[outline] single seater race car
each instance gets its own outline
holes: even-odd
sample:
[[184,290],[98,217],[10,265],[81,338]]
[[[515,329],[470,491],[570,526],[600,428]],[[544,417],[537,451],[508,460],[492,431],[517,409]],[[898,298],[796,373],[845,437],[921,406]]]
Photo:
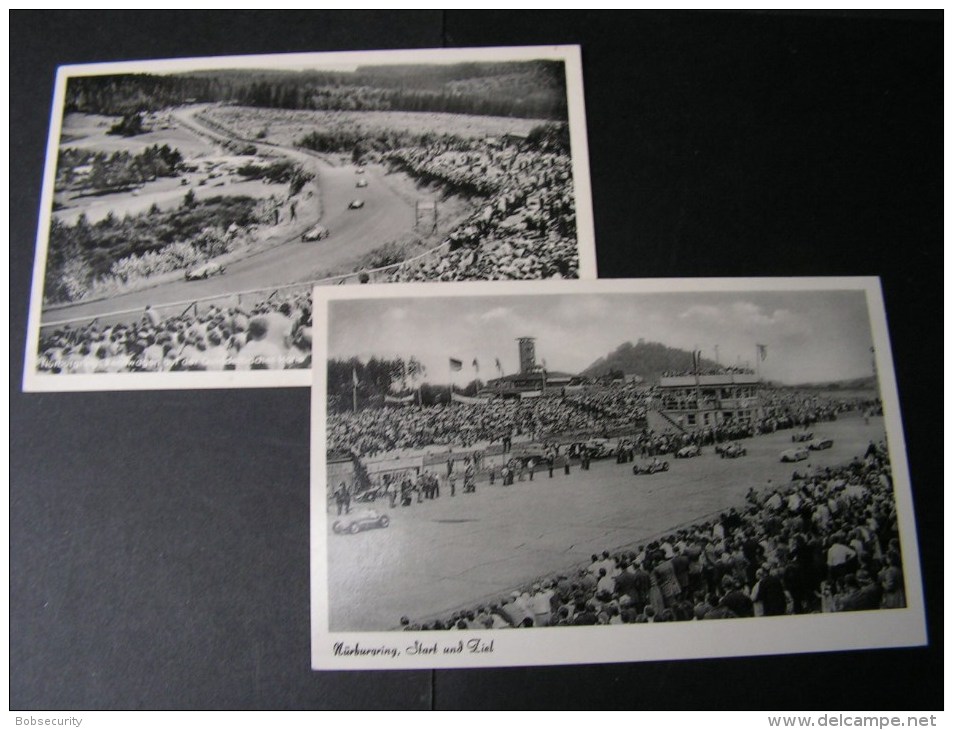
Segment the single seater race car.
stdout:
[[814,451],[830,449],[833,445],[833,439],[829,438],[819,437],[813,439],[809,442],[807,444],[808,449]]
[[632,469],[632,473],[635,475],[650,475],[661,472],[665,472],[669,470],[669,462],[662,460],[656,460],[640,464],[635,464]]
[[186,281],[202,280],[207,279],[211,276],[224,274],[226,270],[224,265],[219,262],[207,262],[207,263],[188,269],[185,274]]
[[302,234],[301,240],[304,242],[308,242],[319,241],[326,238],[330,235],[330,231],[325,226],[318,224]]
[[693,458],[701,455],[701,450],[699,446],[695,444],[689,444],[677,450],[675,454],[675,458],[683,459],[686,458]]
[[781,462],[796,462],[805,460],[809,458],[809,449],[802,447],[795,448],[789,449],[781,452],[780,459]]
[[356,188],[364,188],[368,186],[368,181],[364,178],[360,178],[356,183]]
[[338,534],[355,534],[363,530],[377,528],[386,528],[390,522],[390,518],[386,515],[379,514],[377,510],[371,509],[355,510],[347,514],[339,516],[332,524],[333,531]]
[[738,443],[729,443],[722,446],[719,452],[722,459],[723,458],[738,458],[748,455],[745,447]]
[[359,199],[356,199],[351,201],[348,205],[348,209],[353,210],[363,208],[365,204],[363,200]]

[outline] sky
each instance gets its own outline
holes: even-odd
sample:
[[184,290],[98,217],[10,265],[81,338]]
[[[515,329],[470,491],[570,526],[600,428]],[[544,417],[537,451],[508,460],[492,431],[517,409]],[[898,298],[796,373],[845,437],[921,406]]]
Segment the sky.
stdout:
[[450,377],[449,357],[463,361],[463,372],[454,375],[454,382],[466,382],[477,375],[471,363],[477,359],[482,380],[497,376],[495,361],[498,357],[506,374],[517,372],[519,363],[516,337],[535,336],[537,363],[545,359],[547,369],[577,373],[626,342],[637,343],[640,338],[689,351],[699,349],[705,359],[717,359],[722,364],[756,366],[756,343],[768,348],[759,369],[763,378],[784,383],[822,382],[873,375],[870,323],[863,291],[799,291],[795,292],[719,292],[570,294],[345,300],[331,301],[328,350],[330,358],[416,356],[426,367],[429,382],[446,383]]

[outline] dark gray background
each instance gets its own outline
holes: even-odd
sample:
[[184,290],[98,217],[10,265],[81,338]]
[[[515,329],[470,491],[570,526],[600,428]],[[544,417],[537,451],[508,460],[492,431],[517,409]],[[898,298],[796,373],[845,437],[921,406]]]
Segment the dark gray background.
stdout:
[[[10,14],[11,110],[11,272],[10,696],[12,709],[568,708],[609,707],[641,709],[942,708],[942,189],[942,14],[573,13],[403,12],[164,13],[14,12]],[[305,389],[126,393],[22,394],[20,386],[38,207],[55,68],[58,64],[187,56],[421,47],[556,44],[582,45],[599,272],[603,277],[879,275],[883,281],[909,453],[928,607],[930,647],[918,649],[598,666],[426,672],[316,673],[309,670],[309,391]]]

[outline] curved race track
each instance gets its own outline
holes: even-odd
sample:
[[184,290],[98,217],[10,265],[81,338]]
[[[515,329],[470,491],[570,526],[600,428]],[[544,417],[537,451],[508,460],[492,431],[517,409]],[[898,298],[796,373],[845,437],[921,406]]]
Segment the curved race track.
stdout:
[[[228,265],[226,274],[201,281],[186,282],[184,278],[101,300],[43,311],[42,321],[49,322],[104,315],[113,312],[185,301],[298,282],[311,271],[343,267],[414,227],[414,207],[389,188],[380,167],[368,166],[364,175],[369,184],[364,188],[355,188],[358,178],[353,165],[334,166],[307,151],[271,144],[271,149],[301,164],[309,171],[316,173],[324,215],[319,220],[332,234],[320,242],[302,243],[299,234],[319,219],[318,205],[308,210],[309,200],[299,201],[297,209],[298,222],[291,237],[271,248]],[[179,123],[206,137],[223,141],[223,134],[202,125],[197,115],[203,109],[199,107],[176,112]],[[364,199],[365,205],[361,210],[348,210],[348,203],[356,198]]]

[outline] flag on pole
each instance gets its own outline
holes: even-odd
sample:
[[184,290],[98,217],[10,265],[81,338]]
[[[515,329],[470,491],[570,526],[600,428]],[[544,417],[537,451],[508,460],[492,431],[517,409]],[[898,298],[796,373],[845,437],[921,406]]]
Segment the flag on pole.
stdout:
[[453,358],[449,358],[449,366],[451,371],[461,371],[463,364],[461,360]]
[[692,364],[693,372],[697,373],[700,368],[701,354],[701,350],[693,350],[692,355]]
[[479,365],[478,360],[474,357],[472,364],[473,368],[475,369],[476,373],[479,373]]
[[497,371],[499,372],[502,377],[504,373],[500,360],[499,359],[499,358],[496,358],[495,363]]
[[756,345],[761,362],[766,359],[767,351],[767,346],[760,343]]

